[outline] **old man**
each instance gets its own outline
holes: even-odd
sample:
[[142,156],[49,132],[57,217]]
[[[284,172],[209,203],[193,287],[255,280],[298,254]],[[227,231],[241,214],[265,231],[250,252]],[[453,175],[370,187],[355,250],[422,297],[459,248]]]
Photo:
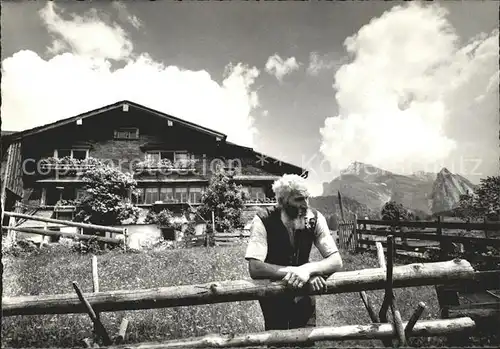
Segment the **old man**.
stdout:
[[[252,221],[250,237],[245,257],[249,264],[249,272],[252,279],[283,280],[289,287],[298,288],[308,287],[313,290],[324,290],[326,286],[325,278],[342,268],[342,260],[335,242],[330,233],[325,217],[318,211],[309,207],[309,194],[306,184],[305,179],[297,175],[288,174],[275,181],[272,187],[276,197],[277,205],[256,215]],[[265,330],[289,329],[316,326],[316,308],[314,296],[294,297],[280,296],[259,300],[265,322]],[[310,253],[314,243],[324,259],[314,262],[309,261]]]

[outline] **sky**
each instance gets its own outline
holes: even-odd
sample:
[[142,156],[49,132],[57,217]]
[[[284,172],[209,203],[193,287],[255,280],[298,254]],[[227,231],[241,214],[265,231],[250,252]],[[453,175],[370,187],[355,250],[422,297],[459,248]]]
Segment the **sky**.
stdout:
[[498,21],[499,7],[497,1],[387,2],[378,1],[326,2],[194,2],[2,1],[1,27],[2,31],[2,130],[23,130],[72,116],[126,99],[227,134],[228,140],[309,170],[309,183],[312,195],[321,195],[323,182],[329,182],[354,161],[364,162],[402,175],[418,171],[438,172],[443,166],[477,183],[482,178],[499,173]]

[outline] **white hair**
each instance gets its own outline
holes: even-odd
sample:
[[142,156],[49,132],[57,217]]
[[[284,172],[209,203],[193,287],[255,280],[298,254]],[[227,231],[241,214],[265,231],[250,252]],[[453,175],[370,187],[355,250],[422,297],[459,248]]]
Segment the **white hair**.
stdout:
[[285,174],[280,178],[273,183],[272,188],[275,194],[277,202],[281,205],[287,201],[290,195],[298,193],[307,197],[310,196],[306,183],[305,179],[295,174]]

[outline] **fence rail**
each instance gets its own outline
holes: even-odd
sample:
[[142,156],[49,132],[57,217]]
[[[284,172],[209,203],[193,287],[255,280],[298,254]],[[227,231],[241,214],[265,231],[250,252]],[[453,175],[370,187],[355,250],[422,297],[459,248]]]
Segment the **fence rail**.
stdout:
[[[291,291],[287,286],[280,282],[275,282],[248,280],[226,281],[195,285],[190,285],[137,290],[118,290],[85,295],[91,305],[97,312],[108,311],[146,309],[252,300],[295,292],[299,295],[310,294],[331,294],[369,290],[384,289],[386,281],[385,270],[378,268],[353,271],[337,272],[327,279],[327,292],[316,292],[304,289],[295,291]],[[465,260],[454,260],[443,262],[410,264],[394,267],[393,276],[393,287],[399,288],[404,287],[420,286],[474,279],[474,271],[470,263]],[[3,316],[23,315],[79,313],[86,312],[78,298],[73,294],[59,294],[47,296],[2,297],[2,304]]]
[[[384,238],[390,235],[401,238],[402,242],[395,245],[397,249],[410,252],[428,250],[439,249],[442,259],[447,258],[454,244],[461,244],[463,249],[478,246],[489,246],[500,248],[500,238],[492,238],[488,236],[495,231],[500,232],[500,222],[467,223],[457,222],[444,222],[438,217],[438,221],[389,221],[377,220],[357,219],[350,221],[340,221],[338,229],[338,242],[340,247],[347,251],[354,252],[360,248],[369,248],[374,246],[376,241],[378,241],[377,237]],[[442,233],[444,229],[464,230],[468,232],[481,230],[485,232],[486,237],[478,237],[455,235],[447,235]],[[405,228],[421,228],[422,230],[416,229],[408,230]],[[426,231],[422,229],[435,229],[436,230]],[[494,260],[496,257],[492,256],[490,259]]]
[[357,224],[362,225],[362,224],[371,225],[394,227],[403,227],[426,228],[456,229],[472,230],[493,231],[500,231],[500,222],[485,222],[481,223],[471,222],[455,222],[433,221],[395,221],[375,220],[357,219]]

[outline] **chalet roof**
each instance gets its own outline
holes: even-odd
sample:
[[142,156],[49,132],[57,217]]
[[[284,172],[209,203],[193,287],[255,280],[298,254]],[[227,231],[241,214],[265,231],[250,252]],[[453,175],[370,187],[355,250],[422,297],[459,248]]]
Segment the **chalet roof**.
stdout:
[[[259,153],[252,148],[239,145],[226,140],[227,136],[222,133],[196,124],[147,107],[127,100],[123,100],[113,104],[107,105],[94,110],[48,124],[22,131],[2,131],[2,142],[5,146],[14,141],[52,129],[72,123],[79,119],[89,118],[100,114],[104,112],[120,108],[126,105],[175,122],[179,124],[207,134],[220,138],[227,146],[235,148],[242,151],[247,151],[254,154]],[[276,159],[265,154],[260,154],[270,162],[279,163],[289,169],[293,169],[293,172],[300,172],[307,179],[308,171],[299,167],[299,166]]]
[[[288,168],[292,168],[296,171],[298,170],[304,178],[308,178],[308,171],[305,169],[298,166],[267,155],[256,151],[252,148],[243,146],[227,141],[226,140],[226,145],[239,149],[243,151],[247,151],[252,153],[255,154],[259,154],[263,157],[264,161],[274,163],[278,163],[285,168],[288,167]],[[251,180],[254,178],[243,178],[241,179],[247,180]],[[279,176],[275,177],[279,179]]]
[[95,116],[108,111],[120,108],[125,105],[165,118],[167,120],[171,120],[182,125],[196,130],[205,133],[218,137],[225,140],[228,137],[222,133],[196,124],[170,115],[127,100],[123,100],[112,104],[71,117],[51,123],[26,130],[17,132],[12,135],[15,139],[27,137],[32,135],[65,125],[74,122],[79,119],[83,119]]
[[2,136],[7,136],[15,133],[18,131],[4,131],[2,130],[0,134]]

